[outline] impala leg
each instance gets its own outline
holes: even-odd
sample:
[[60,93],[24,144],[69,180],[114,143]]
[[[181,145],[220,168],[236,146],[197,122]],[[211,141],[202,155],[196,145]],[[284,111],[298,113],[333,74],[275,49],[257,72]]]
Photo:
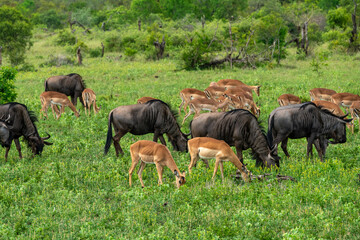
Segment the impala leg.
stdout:
[[162,180],[163,176],[162,178],[163,168],[163,166],[159,165],[161,164],[156,164],[156,166],[158,174],[159,180],[158,179],[158,184],[161,185],[163,184]]
[[142,186],[143,189],[145,187],[142,179],[142,173],[146,165],[142,160],[141,163],[141,164],[139,168],[138,173],[137,173]]
[[21,148],[20,144],[19,139],[14,139],[15,145],[17,150],[19,154],[19,158],[22,159]]
[[129,184],[130,188],[132,184],[132,175],[135,168],[139,161],[139,156],[134,154],[133,152],[130,152],[132,161],[132,164],[129,170]]
[[218,169],[220,163],[220,159],[216,159],[214,170],[214,172],[212,178],[213,182],[215,179],[216,173]]
[[182,122],[182,126],[183,125],[185,121],[193,112],[191,109],[189,111],[185,116]]
[[196,151],[195,153],[189,149],[191,159],[190,163],[188,167],[189,173],[191,173],[192,166],[193,167],[194,167],[199,159],[199,157]]
[[179,116],[181,113],[181,108],[183,107],[184,103],[183,99],[179,107]]
[[224,181],[224,172],[223,165],[223,161],[220,160],[219,166],[220,164],[220,169],[221,173],[222,181]]

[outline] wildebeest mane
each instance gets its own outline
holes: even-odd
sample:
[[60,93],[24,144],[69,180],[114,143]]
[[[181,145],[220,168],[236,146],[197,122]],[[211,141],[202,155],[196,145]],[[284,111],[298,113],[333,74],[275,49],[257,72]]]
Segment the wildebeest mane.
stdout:
[[169,110],[171,114],[174,118],[175,119],[178,126],[180,125],[177,123],[177,119],[178,115],[177,111],[173,110],[170,105],[163,101],[158,99],[152,99],[154,100],[150,100],[144,104],[150,105],[155,104],[153,103],[159,102],[165,105],[166,105],[166,106]]
[[85,82],[79,74],[75,73],[72,73],[65,75],[70,77],[74,76],[78,76],[78,78],[81,84],[84,89],[86,88],[86,86]]
[[330,110],[324,108],[323,106],[314,104],[313,102],[305,102],[307,103],[303,103],[305,104],[299,108],[302,109],[306,107],[307,106],[312,105],[321,110],[321,112],[322,112],[336,118],[343,120],[346,116],[347,115],[343,116],[341,116],[335,115],[332,111],[328,111]]

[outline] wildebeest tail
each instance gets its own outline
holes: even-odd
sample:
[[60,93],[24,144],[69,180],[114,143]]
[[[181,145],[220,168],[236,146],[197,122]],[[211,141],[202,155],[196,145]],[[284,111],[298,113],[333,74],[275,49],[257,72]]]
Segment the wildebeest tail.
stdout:
[[48,84],[46,79],[45,84],[45,91],[49,91],[48,88]]
[[105,156],[108,152],[111,144],[112,138],[112,126],[113,116],[113,112],[111,112],[109,116],[108,125],[108,130],[106,142],[104,150],[104,154]]
[[270,126],[268,126],[267,139],[270,147],[272,148],[274,147],[273,145],[273,141],[272,130],[274,123],[274,115],[270,116],[270,117],[268,125]]

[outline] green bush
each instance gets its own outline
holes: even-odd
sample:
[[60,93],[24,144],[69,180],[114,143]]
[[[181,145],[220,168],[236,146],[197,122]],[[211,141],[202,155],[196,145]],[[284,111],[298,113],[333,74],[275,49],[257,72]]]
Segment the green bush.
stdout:
[[102,50],[101,48],[94,48],[96,49],[91,49],[89,50],[89,54],[91,58],[96,58],[100,56],[101,56]]
[[74,65],[75,61],[74,59],[68,56],[63,55],[59,55],[55,56],[54,55],[50,55],[48,60],[45,62],[40,64],[39,67],[46,67],[57,66],[57,67],[65,65]]
[[59,31],[57,36],[55,40],[55,44],[58,45],[62,46],[69,45],[74,45],[76,42],[76,37],[68,30],[63,30]]
[[3,103],[11,102],[15,100],[17,96],[15,89],[14,83],[17,72],[15,68],[5,66],[0,68],[0,104],[5,104]]
[[130,48],[126,47],[125,50],[124,54],[128,59],[132,60],[134,59],[136,54],[138,51],[135,49]]

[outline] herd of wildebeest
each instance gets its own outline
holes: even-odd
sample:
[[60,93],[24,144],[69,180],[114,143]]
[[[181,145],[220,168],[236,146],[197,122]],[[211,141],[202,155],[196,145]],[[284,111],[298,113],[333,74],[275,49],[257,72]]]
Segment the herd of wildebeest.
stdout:
[[[314,145],[321,160],[323,160],[329,143],[334,144],[346,142],[346,125],[354,131],[353,119],[359,119],[360,113],[360,96],[352,93],[337,93],[331,89],[317,88],[310,90],[311,102],[301,103],[300,98],[291,94],[283,94],[277,99],[280,106],[271,112],[268,119],[268,130],[266,135],[258,120],[260,112],[253,98],[252,91],[260,96],[260,86],[249,86],[238,80],[232,79],[223,79],[216,82],[211,82],[209,87],[203,91],[192,88],[187,88],[180,91],[181,103],[179,107],[179,114],[183,109],[186,114],[182,123],[194,112],[194,117],[190,124],[190,133],[186,134],[182,132],[177,122],[176,115],[164,101],[150,97],[143,97],[139,99],[137,104],[117,107],[110,112],[108,118],[108,130],[103,154],[107,154],[112,142],[117,156],[124,153],[119,143],[121,138],[129,132],[135,135],[154,134],[153,141],[141,140],[131,145],[130,150],[132,164],[129,170],[129,184],[132,184],[131,178],[136,165],[140,162],[138,174],[142,187],[144,184],[141,175],[147,163],[155,163],[159,177],[159,183],[162,184],[162,176],[165,165],[174,173],[178,187],[185,183],[185,173],[179,170],[168,148],[163,135],[166,134],[175,151],[189,152],[191,159],[188,169],[189,173],[198,160],[202,159],[208,168],[208,159],[216,158],[213,179],[219,166],[223,177],[223,161],[231,161],[237,168],[245,182],[251,181],[252,175],[243,162],[242,151],[250,148],[257,166],[272,168],[280,167],[280,158],[277,150],[280,143],[285,155],[289,156],[287,149],[287,140],[307,137],[307,156],[312,155],[312,146]],[[76,117],[80,116],[75,107],[78,98],[90,115],[92,105],[95,114],[101,109],[96,105],[96,96],[93,90],[86,88],[82,77],[77,73],[50,77],[45,82],[45,91],[40,95],[41,105],[40,115],[47,117],[48,108],[51,107],[54,117],[58,119],[64,111],[66,105],[73,111]],[[35,124],[36,118],[34,112],[28,110],[26,106],[20,103],[14,102],[0,105],[0,135],[1,145],[6,148],[5,159],[6,161],[13,139],[21,159],[22,157],[19,138],[23,136],[34,155],[42,152],[45,145],[53,144],[46,141],[51,136],[40,137]],[[351,114],[352,119],[347,119],[341,107]],[[231,146],[235,146],[237,154],[232,151]],[[200,114],[201,110],[210,112]],[[161,144],[156,142],[160,139]],[[113,137],[113,128],[115,133]]]

